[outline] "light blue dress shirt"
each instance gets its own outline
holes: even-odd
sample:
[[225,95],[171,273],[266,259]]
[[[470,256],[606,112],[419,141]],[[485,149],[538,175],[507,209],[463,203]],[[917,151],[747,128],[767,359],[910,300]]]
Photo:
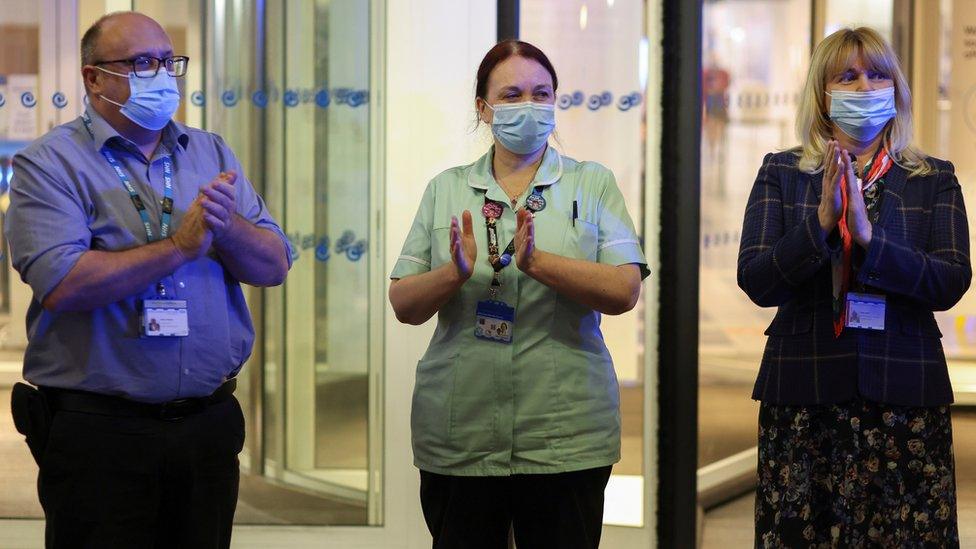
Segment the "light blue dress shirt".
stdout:
[[213,250],[161,280],[168,298],[188,301],[189,337],[140,337],[140,301],[157,298],[156,283],[118,302],[87,312],[54,313],[40,305],[83,255],[88,250],[122,251],[147,244],[147,236],[143,223],[119,177],[100,151],[109,146],[142,198],[157,236],[162,210],[164,158],[170,157],[173,165],[174,205],[172,235],[200,190],[221,171],[236,170],[237,213],[262,228],[276,232],[290,252],[289,242],[244,174],[234,153],[218,135],[172,122],[164,128],[162,142],[148,162],[135,145],[121,136],[90,107],[93,136],[80,118],[51,130],[14,157],[9,208],[3,223],[13,266],[34,292],[27,316],[28,345],[24,361],[24,377],[35,385],[82,390],[152,402],[207,395],[237,373],[252,351],[254,329],[239,282],[226,270]]
[[623,197],[610,170],[595,162],[578,162],[549,147],[533,180],[513,208],[491,172],[494,147],[474,164],[449,169],[430,181],[390,278],[398,279],[420,274],[450,262],[450,219],[466,210],[472,212],[478,255],[472,276],[438,312],[436,331],[417,367],[411,419],[415,465],[424,471],[456,476],[505,476],[515,474],[552,474],[611,465],[620,459],[619,383],[600,326],[601,314],[533,279],[512,264],[499,273],[502,284],[498,297],[516,310],[512,344],[502,344],[475,337],[477,303],[488,298],[493,269],[488,258],[483,208],[486,196],[503,207],[497,226],[501,248],[515,236],[517,211],[536,187],[548,204],[535,215],[535,242],[538,249],[570,258],[610,265],[638,264],[643,278],[648,275],[644,254]]

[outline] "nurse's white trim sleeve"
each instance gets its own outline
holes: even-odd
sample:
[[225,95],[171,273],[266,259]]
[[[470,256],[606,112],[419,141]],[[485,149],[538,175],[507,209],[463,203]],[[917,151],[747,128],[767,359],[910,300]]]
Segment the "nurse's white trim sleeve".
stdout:
[[401,252],[390,276],[391,279],[399,279],[407,276],[424,273],[431,270],[431,248],[432,244],[431,235],[435,197],[434,185],[432,180],[428,185],[425,191],[411,227],[407,235]]
[[604,188],[599,200],[597,262],[617,266],[627,264],[639,264],[642,280],[648,276],[650,272],[631,218],[627,210],[624,198],[616,183],[614,175],[606,169]]

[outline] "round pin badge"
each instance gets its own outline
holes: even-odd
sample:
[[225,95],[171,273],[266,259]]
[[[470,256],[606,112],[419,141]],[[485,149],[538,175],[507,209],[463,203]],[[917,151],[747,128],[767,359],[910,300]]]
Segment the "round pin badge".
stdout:
[[542,195],[538,194],[532,194],[526,198],[526,207],[531,211],[535,213],[543,210],[546,206],[546,201]]
[[495,202],[488,202],[483,206],[482,211],[483,215],[487,218],[497,218],[501,217],[502,213],[502,206]]

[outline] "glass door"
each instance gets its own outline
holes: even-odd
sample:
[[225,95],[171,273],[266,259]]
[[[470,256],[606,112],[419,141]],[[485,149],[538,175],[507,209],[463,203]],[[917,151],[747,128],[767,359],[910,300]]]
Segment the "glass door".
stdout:
[[[961,184],[970,218],[970,247],[976,250],[976,222],[973,215],[976,193],[970,183],[976,178],[976,164],[973,145],[976,126],[976,70],[974,66],[976,31],[976,6],[961,0],[940,0],[924,11],[920,9],[915,18],[916,26],[913,79],[913,94],[917,142],[925,152],[937,157],[950,160],[954,164],[956,176]],[[957,404],[976,405],[976,293],[971,288],[958,304],[948,311],[935,313],[941,330]]]
[[[252,291],[249,300],[261,342],[244,369],[249,429],[237,516],[236,542],[249,546],[302,547],[317,544],[384,548],[393,545],[395,531],[404,532],[405,518],[384,516],[383,348],[384,266],[377,235],[382,228],[382,112],[375,108],[383,73],[384,2],[359,0],[267,2],[259,0],[187,0],[204,11],[186,18],[202,46],[199,78],[187,81],[187,117],[222,135],[235,150],[249,176],[291,241],[293,266],[283,287]],[[282,529],[285,524],[319,528]]]
[[[794,146],[797,142],[794,132],[795,113],[808,66],[812,6],[810,0],[705,0],[703,7],[702,63],[701,206],[699,345],[698,502],[705,510],[751,490],[755,482],[758,405],[751,396],[765,342],[764,331],[776,310],[757,308],[737,286],[736,267],[741,225],[746,202],[765,154]],[[711,541],[706,520],[705,539]]]
[[378,379],[382,370],[382,331],[375,328],[385,302],[370,291],[377,273],[371,246],[379,202],[371,186],[373,109],[371,103],[374,4],[352,0],[321,2],[310,0],[282,3],[227,0],[135,0],[131,6],[161,22],[178,50],[192,58],[179,119],[220,134],[237,154],[246,174],[292,242],[294,263],[284,286],[265,290],[250,288],[246,292],[260,342],[240,375],[238,396],[247,414],[248,438],[242,461],[241,491],[236,521],[240,524],[373,525],[382,524],[382,434]]
[[379,416],[371,407],[371,362],[383,344],[370,337],[371,314],[385,306],[370,299],[369,284],[372,268],[370,245],[376,198],[370,191],[370,4],[349,0],[334,2],[293,2],[268,6],[267,81],[272,87],[267,119],[269,135],[281,136],[268,151],[265,171],[269,182],[282,181],[285,228],[295,250],[294,264],[280,302],[266,309],[269,314],[281,314],[284,322],[279,344],[282,369],[265,388],[267,407],[283,413],[284,422],[269,421],[264,428],[278,438],[278,445],[269,445],[265,458],[266,475],[330,495],[344,503],[343,513],[352,524],[377,524],[381,518],[379,492],[379,453],[371,457],[369,448],[378,446]]
[[[16,0],[0,0],[0,224],[9,202],[8,191],[12,175],[11,158],[26,145],[52,128],[76,117],[80,103],[77,45],[74,14],[70,7],[54,0],[27,2]],[[27,341],[24,318],[33,293],[10,265],[5,237],[0,245],[0,461],[3,465],[0,478],[0,518],[35,519],[43,515],[36,496],[37,467],[21,437],[15,430],[9,413],[11,386],[22,379],[22,360]]]

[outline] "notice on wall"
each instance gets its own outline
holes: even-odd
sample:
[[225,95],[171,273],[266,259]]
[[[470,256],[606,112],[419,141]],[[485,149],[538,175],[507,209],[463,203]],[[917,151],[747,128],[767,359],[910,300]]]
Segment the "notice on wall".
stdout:
[[38,76],[34,74],[11,74],[6,76],[5,104],[0,110],[6,111],[6,139],[14,141],[31,141],[39,136]]

